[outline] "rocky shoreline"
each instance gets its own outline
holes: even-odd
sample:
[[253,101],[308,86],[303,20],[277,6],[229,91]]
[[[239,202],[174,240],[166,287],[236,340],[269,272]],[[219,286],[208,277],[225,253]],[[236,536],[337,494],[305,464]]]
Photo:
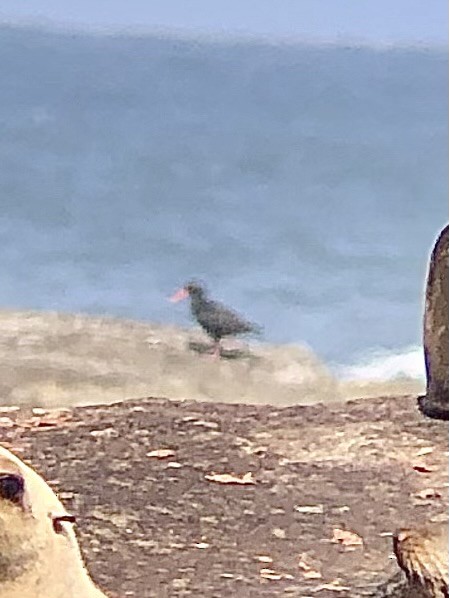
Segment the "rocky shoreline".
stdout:
[[[144,399],[57,411],[3,408],[0,420],[2,442],[34,466],[60,494],[69,511],[76,514],[81,545],[93,577],[110,595],[146,598],[186,596],[216,597],[226,595],[248,598],[255,596],[365,596],[396,575],[403,588],[405,580],[392,555],[392,532],[400,526],[441,520],[447,516],[447,424],[423,418],[416,407],[416,395],[282,408],[270,406]],[[389,595],[412,598],[415,594],[401,590]]]
[[217,363],[207,354],[208,340],[197,328],[186,329],[106,317],[48,312],[1,310],[0,315],[0,405],[29,405],[45,407],[65,407],[112,402],[135,396],[158,396],[181,399],[284,406],[343,400],[360,397],[423,393],[424,383],[413,379],[402,379],[387,381],[338,381],[328,367],[307,347],[260,344],[225,346],[224,358]]
[[[383,383],[339,382],[307,347],[226,346],[224,359],[212,360],[201,332],[113,319],[70,314],[4,311],[0,313],[1,326],[0,441],[42,474],[77,519],[81,548],[94,579],[110,597],[166,598],[189,596],[213,598],[227,594],[243,598],[280,595],[302,598],[335,596],[385,598],[437,598],[410,584],[392,556],[392,535],[398,528],[440,522],[448,518],[447,429],[444,422],[425,419],[417,408],[417,396],[423,390],[419,382],[406,380]],[[152,398],[123,400],[126,396],[144,396]],[[418,547],[427,560],[428,547]]]

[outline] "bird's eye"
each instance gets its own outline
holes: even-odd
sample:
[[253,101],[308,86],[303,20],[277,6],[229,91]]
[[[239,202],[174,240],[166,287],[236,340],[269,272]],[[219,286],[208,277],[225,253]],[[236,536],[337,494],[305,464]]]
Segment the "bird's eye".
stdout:
[[50,517],[52,521],[53,528],[56,533],[60,534],[64,532],[64,526],[61,524],[64,522],[75,523],[77,518],[73,515],[66,513],[57,515],[59,514],[50,513]]
[[0,495],[3,499],[8,500],[16,504],[21,504],[23,500],[25,486],[23,476],[16,474],[0,474]]

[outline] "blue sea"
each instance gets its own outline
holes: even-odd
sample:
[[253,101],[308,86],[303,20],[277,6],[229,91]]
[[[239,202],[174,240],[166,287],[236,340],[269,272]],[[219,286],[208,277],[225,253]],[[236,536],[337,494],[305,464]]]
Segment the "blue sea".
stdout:
[[105,314],[168,324],[191,325],[186,306],[169,304],[166,297],[191,277],[204,279],[213,295],[262,325],[266,342],[305,344],[342,375],[392,377],[402,374],[422,377],[421,332],[424,284],[428,258],[435,236],[448,218],[448,187],[447,54],[438,48],[376,48],[258,42],[254,40],[211,40],[151,35],[135,36],[58,32],[5,26],[0,29],[0,280],[0,305],[5,308],[51,310]]

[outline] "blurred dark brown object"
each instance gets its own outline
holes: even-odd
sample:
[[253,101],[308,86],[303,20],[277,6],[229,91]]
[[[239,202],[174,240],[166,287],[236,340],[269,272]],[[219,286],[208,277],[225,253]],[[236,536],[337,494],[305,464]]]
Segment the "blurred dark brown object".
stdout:
[[426,395],[419,398],[419,407],[423,414],[430,417],[447,420],[449,416],[449,281],[449,225],[446,225],[438,237],[431,255],[427,281],[424,321],[424,350],[427,380],[427,386]]

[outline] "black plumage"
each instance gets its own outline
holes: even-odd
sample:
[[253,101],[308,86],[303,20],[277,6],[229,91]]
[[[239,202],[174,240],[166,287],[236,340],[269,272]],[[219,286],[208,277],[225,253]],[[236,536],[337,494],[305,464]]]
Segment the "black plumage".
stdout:
[[244,319],[233,310],[216,301],[209,298],[203,285],[195,281],[188,283],[179,291],[173,296],[172,300],[177,301],[190,296],[191,304],[191,312],[194,318],[206,332],[214,341],[215,345],[215,352],[218,356],[220,349],[219,345],[222,338],[251,333],[256,333],[260,332],[260,328],[256,325]]

